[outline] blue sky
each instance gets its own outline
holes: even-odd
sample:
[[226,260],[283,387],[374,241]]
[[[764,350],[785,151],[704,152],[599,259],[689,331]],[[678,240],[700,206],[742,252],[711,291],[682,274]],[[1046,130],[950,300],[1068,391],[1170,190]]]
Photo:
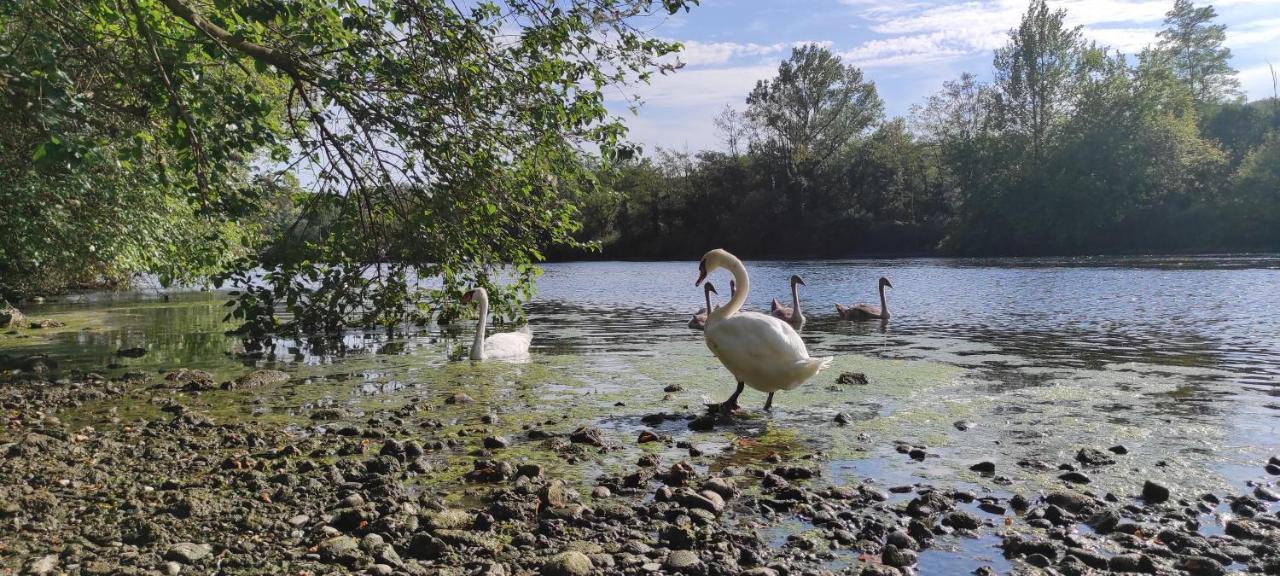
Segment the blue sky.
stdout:
[[[822,43],[861,68],[876,85],[890,115],[904,115],[947,81],[968,70],[987,80],[991,74],[991,50],[1005,43],[1008,29],[1016,25],[1027,4],[1026,0],[704,0],[691,11],[653,23],[652,34],[684,43],[683,69],[634,89],[645,103],[634,117],[620,99],[609,104],[629,122],[632,139],[651,151],[657,146],[679,150],[720,149],[711,119],[727,104],[742,110],[746,95],[758,79],[770,78],[795,44]],[[1227,45],[1233,50],[1233,63],[1251,100],[1272,95],[1268,59],[1280,68],[1280,0],[1224,0],[1214,3],[1220,22],[1228,25]],[[1152,43],[1173,0],[1050,0],[1051,7],[1067,9],[1070,23],[1084,26],[1085,36],[1130,54]]]

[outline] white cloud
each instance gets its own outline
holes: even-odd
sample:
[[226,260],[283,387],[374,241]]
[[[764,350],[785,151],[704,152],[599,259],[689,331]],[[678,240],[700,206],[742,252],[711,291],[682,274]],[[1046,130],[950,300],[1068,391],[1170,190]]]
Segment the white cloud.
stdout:
[[757,57],[779,53],[788,47],[786,43],[767,44],[724,42],[703,42],[695,40],[681,41],[683,48],[678,56],[680,60],[690,66],[698,66],[724,64],[736,58],[745,57]]
[[719,68],[685,69],[672,74],[655,76],[650,84],[637,87],[634,91],[643,101],[646,108],[679,107],[710,105],[720,106],[727,102],[740,103],[759,80],[772,77],[777,71],[776,63]]
[[917,65],[949,60],[980,50],[988,50],[1004,40],[998,35],[974,35],[964,31],[938,31],[926,34],[910,35],[867,41],[851,50],[839,53],[843,60],[864,67],[872,67]]
[[1267,19],[1257,20],[1238,24],[1229,28],[1227,34],[1226,44],[1233,49],[1238,49],[1244,47],[1273,45],[1280,40],[1280,18],[1271,18]]
[[[1266,64],[1240,70],[1238,77],[1249,100],[1268,98],[1275,95],[1277,86],[1273,84],[1272,69]],[[1276,63],[1275,72],[1280,76],[1280,63]]]
[[1106,46],[1113,50],[1118,50],[1127,54],[1136,54],[1146,47],[1154,45],[1158,42],[1157,36],[1158,28],[1086,28],[1083,35],[1088,39],[1097,41],[1101,45]]

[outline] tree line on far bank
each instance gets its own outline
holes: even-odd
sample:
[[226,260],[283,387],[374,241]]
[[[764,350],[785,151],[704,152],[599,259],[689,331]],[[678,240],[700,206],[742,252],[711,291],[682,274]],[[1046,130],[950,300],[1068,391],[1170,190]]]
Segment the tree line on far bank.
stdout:
[[[993,56],[993,80],[984,83],[968,72],[953,80],[903,118],[886,118],[874,84],[823,46],[796,47],[772,79],[759,82],[740,111],[728,106],[714,121],[725,148],[692,153],[663,150],[633,159],[602,175],[605,185],[575,195],[584,225],[578,238],[597,242],[605,258],[690,258],[715,245],[748,255],[811,257],[874,254],[1028,255],[1280,249],[1280,102],[1275,98],[1245,102],[1213,8],[1176,0],[1155,45],[1128,56],[1086,39],[1079,27],[1066,26],[1064,10],[1051,10],[1044,0],[1032,0],[1020,24]],[[558,257],[592,256],[575,249],[556,253]]]

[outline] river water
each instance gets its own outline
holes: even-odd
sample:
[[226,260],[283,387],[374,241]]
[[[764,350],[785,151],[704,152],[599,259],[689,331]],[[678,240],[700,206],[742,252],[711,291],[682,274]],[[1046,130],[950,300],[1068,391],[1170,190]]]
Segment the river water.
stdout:
[[[775,452],[805,453],[820,458],[830,479],[888,487],[921,482],[960,486],[993,493],[1047,489],[1057,484],[1055,468],[1082,447],[1128,447],[1115,472],[1096,477],[1090,489],[1132,496],[1146,479],[1161,480],[1188,497],[1209,490],[1242,493],[1280,442],[1280,257],[1266,256],[958,260],[932,259],[746,262],[753,282],[747,308],[766,311],[772,298],[788,301],[788,276],[802,274],[801,304],[809,320],[803,335],[811,354],[836,357],[830,368],[798,390],[778,394],[772,415],[759,412],[764,396],[749,390],[741,402],[754,412],[730,427],[694,434],[677,418],[655,428],[713,451],[732,442],[737,448],[706,465],[714,467]],[[0,354],[49,353],[65,367],[110,372],[110,363],[157,371],[178,367],[203,368],[226,380],[255,366],[279,367],[296,377],[279,389],[204,394],[198,401],[218,418],[294,418],[304,430],[308,409],[335,405],[352,410],[428,398],[463,388],[490,410],[511,413],[511,422],[598,426],[623,448],[582,475],[633,462],[643,416],[659,411],[690,416],[731,393],[733,381],[686,323],[702,301],[695,262],[548,264],[528,311],[534,335],[532,362],[523,365],[477,364],[449,359],[469,338],[471,327],[391,336],[378,332],[349,334],[344,354],[322,354],[286,341],[273,361],[237,358],[238,341],[224,335],[222,296],[215,293],[138,293],[71,298],[26,309],[29,315],[67,321],[65,328],[0,336]],[[834,303],[875,302],[876,279],[889,276],[891,323],[838,321]],[[68,417],[101,426],[155,414],[140,400],[131,406],[89,406]],[[928,458],[917,462],[896,451],[897,442],[927,446]],[[982,459],[997,463],[997,477],[980,477],[967,468]],[[116,359],[116,349],[144,345],[149,353],[137,361]],[[836,384],[843,372],[866,373],[866,386]],[[710,277],[726,299],[729,277],[721,270]],[[971,559],[985,554],[964,542],[955,554]],[[839,412],[852,422],[844,427],[832,423]]]

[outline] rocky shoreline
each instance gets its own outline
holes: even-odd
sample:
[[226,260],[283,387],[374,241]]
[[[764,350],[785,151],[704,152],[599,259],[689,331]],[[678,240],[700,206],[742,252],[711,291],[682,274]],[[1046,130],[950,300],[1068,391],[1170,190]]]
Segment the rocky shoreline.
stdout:
[[[1280,525],[1273,482],[1280,471],[1280,458],[1260,463],[1252,493],[1188,495],[1151,480],[1138,495],[1091,493],[1090,476],[1124,473],[1122,449],[1082,448],[1073,462],[1020,464],[1044,467],[1060,488],[1023,493],[916,484],[889,488],[833,483],[824,478],[821,456],[766,454],[724,462],[723,454],[743,450],[736,443],[709,448],[645,430],[634,442],[666,444],[672,451],[651,453],[592,477],[563,475],[513,455],[517,445],[581,467],[613,456],[617,447],[592,422],[561,422],[554,426],[503,427],[501,417],[461,392],[445,391],[398,408],[365,412],[357,422],[317,409],[307,425],[260,420],[214,421],[190,401],[204,390],[274,385],[289,375],[262,370],[220,385],[206,373],[181,369],[164,376],[133,372],[111,379],[84,373],[50,381],[39,375],[0,382],[6,425],[0,441],[0,573],[57,574],[543,574],[552,576],[598,574],[800,575],[838,573],[885,575],[921,573],[920,558],[940,543],[979,538],[994,539],[1015,573],[1280,574]],[[158,404],[162,417],[89,426],[63,421],[67,409],[126,396]],[[804,528],[776,540],[770,527],[795,522]],[[902,444],[903,458],[926,457],[928,448]],[[675,418],[715,426],[694,414],[658,414],[653,419]],[[1222,526],[1207,525],[1205,516],[1219,510],[1230,516]],[[998,473],[993,462],[973,467],[989,476]],[[442,425],[441,419],[461,419],[462,428]],[[448,409],[470,404],[464,416]]]

